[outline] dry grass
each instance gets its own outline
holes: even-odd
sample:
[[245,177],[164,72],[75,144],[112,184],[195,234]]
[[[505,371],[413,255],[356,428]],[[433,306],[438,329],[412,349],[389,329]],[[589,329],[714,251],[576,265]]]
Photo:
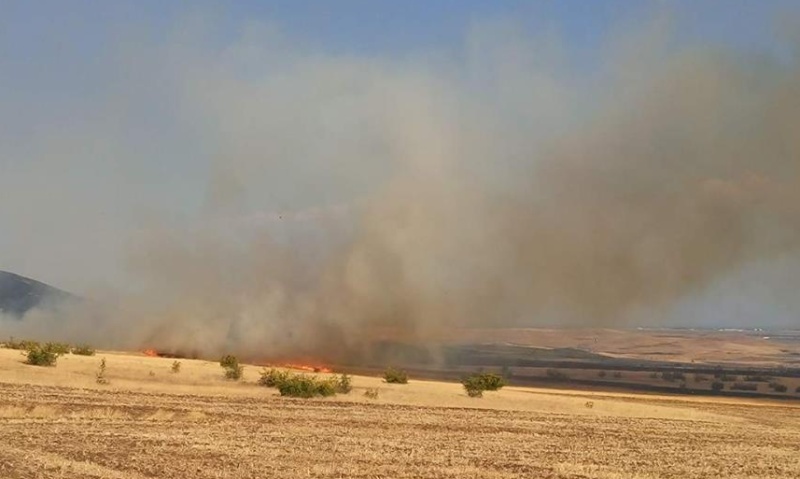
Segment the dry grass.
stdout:
[[[54,369],[25,366],[18,351],[0,350],[0,477],[5,478],[287,478],[309,477],[474,478],[704,478],[709,477],[800,478],[800,409],[790,404],[722,399],[573,392],[510,387],[476,400],[467,397],[460,384],[415,381],[403,386],[382,383],[380,378],[354,377],[352,394],[327,399],[299,400],[279,398],[274,391],[255,385],[260,368],[246,367],[242,383],[225,382],[217,362],[183,360],[180,375],[169,372],[173,360],[102,352],[94,357],[65,356]],[[109,386],[97,386],[94,375],[101,357],[107,357]],[[362,396],[367,387],[381,391],[376,401]]]

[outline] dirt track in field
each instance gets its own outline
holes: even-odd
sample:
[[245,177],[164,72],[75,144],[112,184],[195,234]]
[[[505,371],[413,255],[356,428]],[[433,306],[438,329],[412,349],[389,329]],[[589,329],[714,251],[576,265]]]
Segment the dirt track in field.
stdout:
[[[411,478],[488,477],[599,478],[712,477],[797,478],[800,473],[800,427],[797,410],[777,405],[752,405],[732,403],[698,403],[630,397],[639,406],[686,408],[708,411],[711,420],[671,419],[595,414],[553,414],[540,412],[348,402],[344,400],[291,400],[269,395],[259,397],[177,394],[0,383],[0,477],[12,479],[45,478],[219,478],[376,477]],[[599,396],[591,411],[604,408]],[[491,397],[480,404],[491,408]]]

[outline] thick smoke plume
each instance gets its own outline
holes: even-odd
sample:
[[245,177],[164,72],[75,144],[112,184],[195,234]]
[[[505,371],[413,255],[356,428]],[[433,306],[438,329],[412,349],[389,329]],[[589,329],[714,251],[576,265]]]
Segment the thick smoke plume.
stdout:
[[197,214],[174,214],[156,210],[130,237],[125,251],[126,285],[121,293],[103,296],[69,322],[31,318],[23,328],[42,327],[109,346],[156,348],[213,355],[227,350],[264,358],[311,356],[334,360],[357,354],[373,339],[389,336],[415,340],[432,338],[453,327],[551,324],[574,325],[623,325],[664,320],[675,305],[754,265],[775,264],[796,258],[800,237],[800,69],[797,60],[687,46],[669,50],[657,39],[626,38],[602,60],[603,69],[586,77],[566,66],[555,44],[491,26],[469,32],[464,62],[450,62],[436,55],[390,60],[327,55],[291,47],[271,31],[253,30],[228,48],[205,57],[182,41],[172,46],[167,59],[139,51],[146,70],[163,75],[177,105],[176,122],[211,159],[178,167],[187,176],[204,178]]

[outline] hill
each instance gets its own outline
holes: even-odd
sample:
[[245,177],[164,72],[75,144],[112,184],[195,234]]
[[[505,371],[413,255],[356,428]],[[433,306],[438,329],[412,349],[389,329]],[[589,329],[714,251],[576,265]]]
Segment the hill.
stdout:
[[20,318],[31,309],[38,307],[53,307],[68,301],[79,299],[72,294],[38,281],[5,271],[0,271],[0,314]]

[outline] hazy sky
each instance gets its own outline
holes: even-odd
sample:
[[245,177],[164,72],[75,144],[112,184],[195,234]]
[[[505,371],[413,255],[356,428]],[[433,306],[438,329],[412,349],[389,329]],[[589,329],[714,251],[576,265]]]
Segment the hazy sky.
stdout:
[[[156,231],[201,238],[212,230],[214,241],[245,241],[253,228],[266,228],[281,242],[335,243],[350,233],[327,236],[312,223],[322,220],[346,223],[401,172],[430,177],[457,169],[478,177],[488,191],[520,188],[520,176],[560,138],[571,134],[625,96],[634,97],[659,82],[648,77],[685,52],[719,51],[752,70],[778,71],[796,83],[798,4],[793,1],[478,1],[197,2],[9,1],[0,2],[0,267],[83,294],[148,280],[135,272],[142,241]],[[780,268],[758,255],[755,267],[745,261],[701,282],[702,288],[680,293],[675,311],[699,324],[742,324],[759,315],[776,324],[796,322],[798,307],[791,295],[762,285],[798,280],[795,256],[778,260]],[[455,216],[481,210],[483,203],[472,209],[454,209]]]

